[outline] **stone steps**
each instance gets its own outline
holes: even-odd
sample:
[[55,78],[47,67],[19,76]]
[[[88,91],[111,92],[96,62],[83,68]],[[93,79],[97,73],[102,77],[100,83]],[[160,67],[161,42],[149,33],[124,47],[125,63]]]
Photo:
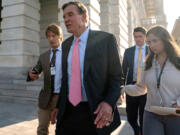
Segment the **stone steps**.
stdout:
[[40,91],[43,85],[43,81],[41,79],[33,82],[26,82],[26,80],[20,79],[9,80],[5,79],[5,80],[0,79],[0,101],[23,103],[28,103],[37,104],[37,99]]
[[40,84],[40,86],[36,85],[32,85],[18,84],[0,84],[0,89],[5,90],[13,90],[11,91],[15,90],[19,90],[32,91],[30,90],[34,91],[33,90],[39,91],[42,87]]
[[[32,82],[26,82],[26,80],[22,79],[9,80],[5,79],[5,80],[0,79],[0,101],[12,102],[21,103],[26,103],[37,104],[37,99],[40,91],[43,86],[43,83],[42,78]],[[118,103],[117,102],[119,113],[122,115],[126,115],[126,106],[125,102],[121,103],[119,100]]]
[[27,81],[23,79],[18,79],[12,80],[8,79],[10,80],[6,79],[0,79],[0,85],[3,84],[12,84],[25,85],[38,85],[36,86],[41,85],[43,85],[43,81],[41,78],[35,81],[29,82],[27,82]]
[[30,104],[37,105],[37,98],[31,98],[25,97],[11,96],[7,95],[9,96],[1,95],[0,96],[0,101],[2,102],[6,102],[17,103]]
[[12,102],[21,103],[28,103],[37,104],[37,101],[40,90],[41,89],[36,87],[38,86],[35,86],[36,90],[29,90],[23,89],[25,90],[18,89],[20,90],[14,89],[0,89],[0,101]]
[[37,90],[29,90],[31,91],[27,90],[12,90],[4,89],[0,89],[0,96],[7,96],[22,97],[33,98],[37,98],[40,90],[36,91]]
[[13,89],[13,90],[4,89],[0,89],[0,101],[12,102],[21,103],[26,103],[37,104],[37,101],[39,93],[40,90],[36,91],[37,90],[17,90]]

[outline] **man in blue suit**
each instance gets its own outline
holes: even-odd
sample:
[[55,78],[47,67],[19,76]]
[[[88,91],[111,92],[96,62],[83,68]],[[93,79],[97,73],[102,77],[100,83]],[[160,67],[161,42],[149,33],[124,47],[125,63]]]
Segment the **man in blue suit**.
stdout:
[[[134,38],[136,45],[125,50],[122,66],[124,75],[126,80],[125,84],[135,84],[139,78],[137,77],[139,73],[138,72],[138,67],[139,61],[138,63],[139,55],[140,53],[141,57],[141,66],[143,66],[145,58],[147,54],[148,50],[147,46],[145,44],[146,35],[146,31],[145,28],[141,27],[136,27],[133,32]],[[133,129],[134,131],[134,135],[142,135],[143,116],[145,104],[146,102],[146,94],[141,96],[133,97],[126,94],[126,109],[128,121]],[[139,124],[138,124],[137,120],[139,114]]]

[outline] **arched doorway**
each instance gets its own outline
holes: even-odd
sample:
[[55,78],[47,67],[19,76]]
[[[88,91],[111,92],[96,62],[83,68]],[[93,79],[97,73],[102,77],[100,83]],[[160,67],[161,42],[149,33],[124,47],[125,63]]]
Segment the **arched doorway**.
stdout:
[[49,45],[45,35],[45,30],[48,25],[48,24],[52,23],[56,23],[59,24],[58,21],[58,0],[40,0],[40,23],[39,21],[40,27],[40,54],[44,52],[48,49],[49,49]]

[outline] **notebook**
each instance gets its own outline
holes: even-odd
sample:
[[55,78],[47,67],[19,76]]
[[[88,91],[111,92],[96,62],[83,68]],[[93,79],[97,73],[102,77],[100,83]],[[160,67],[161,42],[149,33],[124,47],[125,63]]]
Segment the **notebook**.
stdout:
[[173,115],[180,116],[180,108],[165,107],[155,106],[150,106],[150,111],[157,114],[162,115]]

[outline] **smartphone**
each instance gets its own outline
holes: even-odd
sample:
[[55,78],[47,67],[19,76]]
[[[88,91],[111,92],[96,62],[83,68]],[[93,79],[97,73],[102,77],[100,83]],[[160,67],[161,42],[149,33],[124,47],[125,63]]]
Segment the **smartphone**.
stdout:
[[40,72],[35,66],[32,70],[35,72],[32,74],[40,74]]

